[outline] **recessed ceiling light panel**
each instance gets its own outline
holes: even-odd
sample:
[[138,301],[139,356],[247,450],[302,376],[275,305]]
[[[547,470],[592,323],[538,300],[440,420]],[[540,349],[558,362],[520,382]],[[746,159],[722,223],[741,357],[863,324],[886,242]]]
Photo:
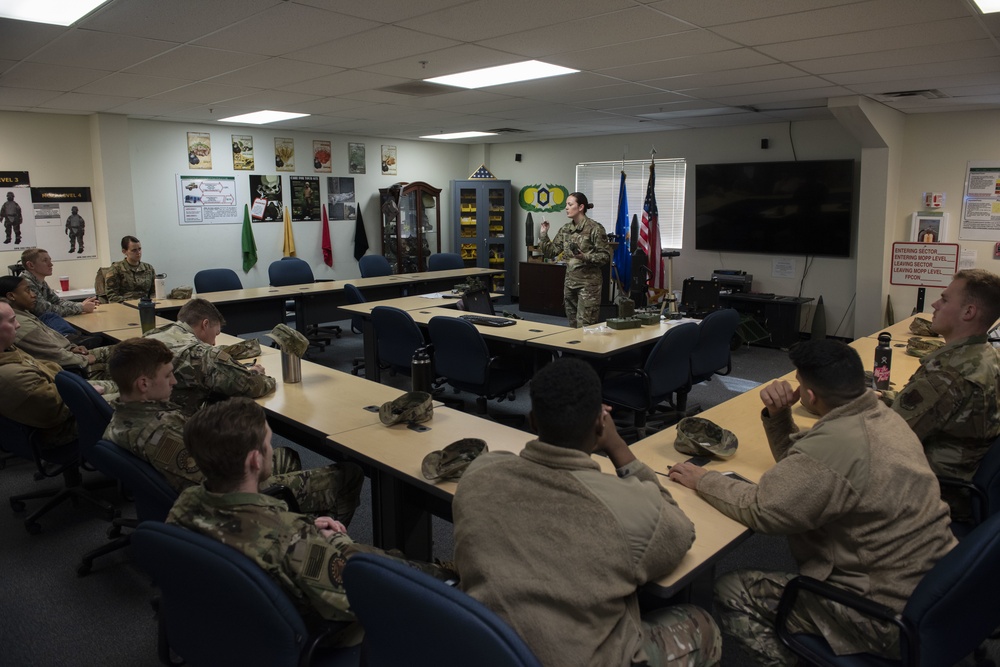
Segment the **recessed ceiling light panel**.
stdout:
[[105,4],[109,0],[0,0],[0,18],[5,18],[58,25],[69,26],[101,5]]
[[468,138],[487,136],[494,136],[498,133],[493,132],[471,131],[464,132],[460,132],[421,136],[420,139],[439,139],[446,140]]
[[578,72],[577,70],[550,64],[539,61],[532,60],[506,65],[486,68],[433,78],[424,80],[428,82],[472,89],[563,75]]
[[1000,12],[1000,0],[973,0],[982,13],[993,13]]
[[220,119],[220,122],[244,123],[249,124],[265,124],[308,116],[311,114],[285,112],[266,110]]

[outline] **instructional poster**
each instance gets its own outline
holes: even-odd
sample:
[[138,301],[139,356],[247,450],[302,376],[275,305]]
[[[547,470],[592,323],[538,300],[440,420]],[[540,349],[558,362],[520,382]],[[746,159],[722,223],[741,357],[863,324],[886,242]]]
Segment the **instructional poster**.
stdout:
[[29,172],[0,172],[0,219],[3,223],[4,240],[0,250],[18,250],[36,246],[34,211],[31,201]]
[[237,205],[235,182],[235,176],[215,176],[209,177],[189,175],[177,175],[178,186],[179,220],[180,225],[225,224],[242,224],[242,213]]
[[963,202],[962,217],[959,238],[969,240],[984,240],[995,241],[1000,240],[1000,162],[970,161],[968,165]]
[[52,187],[50,188],[31,188],[31,199],[35,222],[35,230],[37,246],[46,249],[56,262],[79,259],[92,259],[97,257],[97,249],[93,211],[89,187]]

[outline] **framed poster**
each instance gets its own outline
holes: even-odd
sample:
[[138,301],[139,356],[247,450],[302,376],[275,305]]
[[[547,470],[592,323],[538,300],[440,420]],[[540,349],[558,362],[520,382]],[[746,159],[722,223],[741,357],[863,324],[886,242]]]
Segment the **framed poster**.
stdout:
[[191,169],[204,169],[208,170],[212,169],[212,162],[210,133],[196,132],[187,132],[188,164]]
[[383,175],[397,175],[397,148],[393,145],[381,145],[381,171]]
[[176,178],[180,212],[179,219],[181,225],[223,224],[238,224],[242,222],[242,215],[237,205],[235,181],[235,176],[199,176],[178,174]]
[[942,212],[928,213],[914,212],[911,217],[910,242],[933,243],[944,242],[947,234],[947,214]]
[[311,176],[290,176],[291,198],[290,216],[293,221],[320,220],[319,199],[319,177]]
[[355,189],[355,179],[351,177],[329,177],[327,181],[328,185],[328,210],[330,220],[347,220],[356,219],[356,213],[357,209]]
[[9,172],[0,172],[0,193],[0,218],[3,222],[5,239],[1,250],[20,250],[36,246],[35,223],[35,210],[33,205],[28,172]]
[[275,151],[275,166],[278,171],[295,171],[295,161],[294,138],[289,138],[275,137],[274,141]]
[[349,174],[366,174],[366,149],[364,143],[348,143],[348,150]]
[[332,171],[331,166],[331,142],[327,141],[313,140],[313,163],[314,171],[321,173],[329,173]]
[[251,217],[253,221],[274,222],[283,222],[283,194],[280,174],[273,175],[249,175],[249,186],[251,203]]
[[232,135],[233,166],[234,170],[241,170],[254,171],[253,137],[251,135]]
[[89,187],[48,187],[44,188],[31,188],[31,207],[34,213],[36,244],[48,250],[51,257],[58,261],[81,259],[93,259],[97,257],[97,252],[92,201]]

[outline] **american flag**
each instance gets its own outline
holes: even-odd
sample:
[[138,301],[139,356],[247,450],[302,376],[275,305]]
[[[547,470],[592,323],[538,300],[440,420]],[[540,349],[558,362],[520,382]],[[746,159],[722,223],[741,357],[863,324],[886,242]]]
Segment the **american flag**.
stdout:
[[647,253],[650,272],[649,286],[655,288],[664,288],[664,273],[659,230],[658,225],[658,211],[655,196],[655,165],[651,159],[649,180],[643,207],[643,212],[641,222],[639,226],[639,247]]

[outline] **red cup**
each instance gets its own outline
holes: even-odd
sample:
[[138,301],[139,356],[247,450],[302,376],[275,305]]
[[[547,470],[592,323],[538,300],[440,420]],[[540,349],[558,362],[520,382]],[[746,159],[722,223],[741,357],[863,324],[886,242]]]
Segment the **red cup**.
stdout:
[[61,291],[65,292],[69,290],[69,276],[59,276],[60,287]]

